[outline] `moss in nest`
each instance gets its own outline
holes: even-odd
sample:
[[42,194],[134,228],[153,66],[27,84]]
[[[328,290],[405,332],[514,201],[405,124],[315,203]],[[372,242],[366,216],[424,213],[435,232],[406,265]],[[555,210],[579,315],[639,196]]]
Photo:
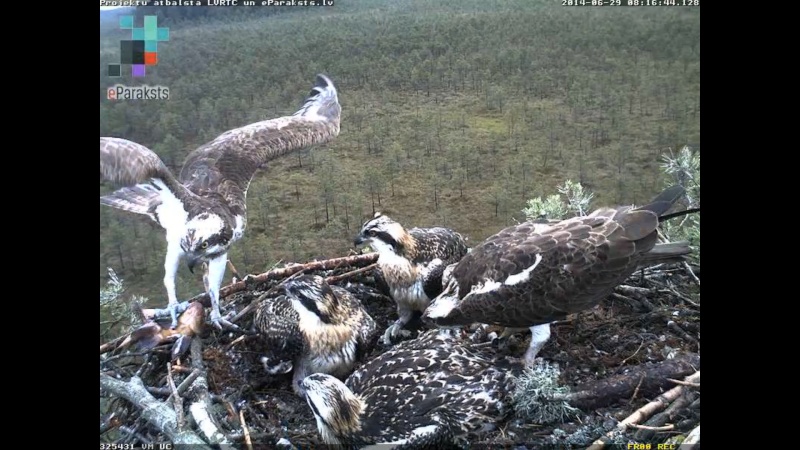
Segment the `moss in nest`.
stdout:
[[532,368],[527,368],[519,378],[513,397],[514,405],[517,417],[530,420],[535,423],[540,424],[560,423],[576,416],[579,411],[562,398],[570,392],[568,388],[559,384],[560,371],[557,365],[552,365],[543,361]]

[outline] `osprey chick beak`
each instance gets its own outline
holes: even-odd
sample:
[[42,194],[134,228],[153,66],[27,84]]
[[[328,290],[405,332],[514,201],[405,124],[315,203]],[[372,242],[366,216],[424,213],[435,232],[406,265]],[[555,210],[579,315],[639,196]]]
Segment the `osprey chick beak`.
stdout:
[[365,240],[360,233],[359,235],[356,236],[353,242],[354,246],[357,246],[362,244],[366,241]]

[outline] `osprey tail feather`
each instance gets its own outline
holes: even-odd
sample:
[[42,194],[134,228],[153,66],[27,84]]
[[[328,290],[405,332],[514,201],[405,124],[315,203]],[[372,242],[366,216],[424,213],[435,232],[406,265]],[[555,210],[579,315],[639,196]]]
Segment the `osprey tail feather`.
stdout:
[[685,260],[683,257],[691,253],[691,250],[688,241],[679,241],[677,242],[656,244],[651,250],[644,254],[644,257],[639,266],[644,267],[651,265],[665,263],[672,263],[681,262]]

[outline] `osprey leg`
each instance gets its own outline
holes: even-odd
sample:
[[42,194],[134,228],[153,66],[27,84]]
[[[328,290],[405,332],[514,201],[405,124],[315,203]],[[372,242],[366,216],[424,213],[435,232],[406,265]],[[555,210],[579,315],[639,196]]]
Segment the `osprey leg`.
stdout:
[[413,316],[413,311],[405,306],[398,305],[398,313],[399,317],[386,331],[383,338],[384,345],[391,345],[393,338],[400,334],[404,336],[410,336],[410,331],[401,329],[410,321]]
[[533,366],[535,360],[538,353],[549,339],[550,335],[550,324],[549,323],[530,327],[530,329],[532,334],[529,348],[526,352],[525,357],[525,362],[528,367]]
[[212,311],[211,312],[211,321],[216,327],[221,329],[221,317],[219,303],[219,291],[226,268],[227,254],[223,254],[208,261],[208,272],[207,276],[208,286],[208,293],[211,300]]
[[178,244],[174,245],[168,245],[164,266],[165,270],[165,275],[163,281],[165,287],[167,291],[168,299],[168,304],[167,308],[170,314],[171,320],[171,329],[175,329],[178,324],[178,310],[177,312],[178,302],[176,292],[175,279],[182,252]]

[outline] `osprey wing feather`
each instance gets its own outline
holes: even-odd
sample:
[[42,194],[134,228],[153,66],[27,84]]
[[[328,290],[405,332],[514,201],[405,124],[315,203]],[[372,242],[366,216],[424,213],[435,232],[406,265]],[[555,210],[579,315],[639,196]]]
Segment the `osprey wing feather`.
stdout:
[[329,141],[339,135],[341,107],[338,102],[338,95],[331,80],[323,75],[317,75],[316,84],[302,107],[292,115],[258,122],[228,131],[189,154],[180,173],[179,180],[191,190],[199,194],[218,192],[226,201],[235,215],[244,215],[246,192],[255,173],[268,162],[291,151]]
[[683,195],[683,189],[677,186],[666,190],[648,205],[638,208],[602,208],[589,215],[565,220],[546,227],[528,222],[506,228],[475,247],[453,269],[443,293],[433,301],[423,315],[423,320],[441,326],[464,325],[477,322],[515,328],[531,328],[534,334],[526,360],[530,363],[549,336],[549,323],[597,304],[642,264],[657,261],[672,260],[690,252],[687,244],[668,244],[656,251],[658,219]]
[[292,115],[258,122],[228,131],[198,148],[187,156],[179,177],[175,177],[156,154],[142,145],[124,139],[100,137],[100,177],[124,186],[101,198],[101,204],[140,214],[147,214],[167,230],[167,250],[164,282],[169,298],[169,306],[174,328],[177,324],[177,298],[174,280],[180,259],[185,258],[191,271],[198,262],[208,263],[208,290],[212,305],[211,319],[219,328],[223,322],[219,311],[218,296],[227,261],[227,253],[231,245],[242,237],[246,226],[246,192],[255,173],[269,161],[292,151],[332,140],[339,134],[341,109],[336,88],[328,76],[318,75],[314,86],[301,108]]
[[109,194],[100,197],[100,203],[112,207],[135,213],[148,215],[166,229],[183,224],[172,224],[164,217],[157,217],[157,207],[172,200],[184,201],[193,194],[180,184],[158,156],[154,152],[142,145],[125,139],[108,137],[100,137],[100,178],[124,186]]

